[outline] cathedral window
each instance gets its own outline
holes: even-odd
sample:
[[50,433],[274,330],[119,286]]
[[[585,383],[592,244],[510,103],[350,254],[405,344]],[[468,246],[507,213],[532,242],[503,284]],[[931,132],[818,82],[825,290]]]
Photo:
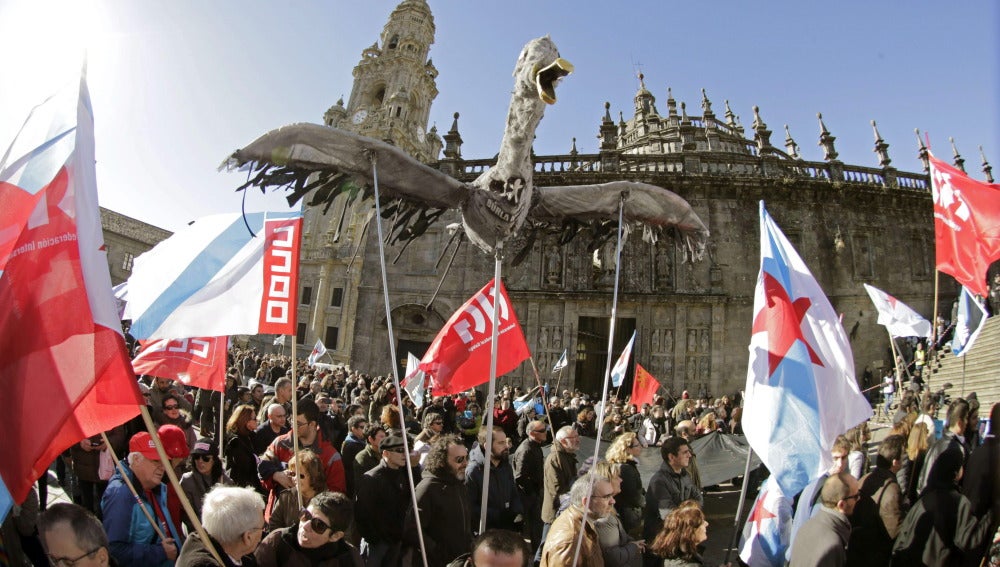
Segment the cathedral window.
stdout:
[[387,47],[390,49],[394,49],[398,46],[399,38],[398,34],[393,36],[392,37],[389,42]]
[[385,96],[385,88],[383,87],[376,91],[374,98],[374,103],[375,101],[376,106],[381,106],[384,100]]

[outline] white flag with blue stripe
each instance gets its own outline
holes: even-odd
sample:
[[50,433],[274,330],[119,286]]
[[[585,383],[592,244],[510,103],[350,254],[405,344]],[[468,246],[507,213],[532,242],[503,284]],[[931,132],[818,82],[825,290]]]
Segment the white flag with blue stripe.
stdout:
[[280,212],[212,215],[197,220],[136,259],[128,284],[129,298],[126,314],[132,318],[131,335],[142,340],[247,334],[271,334],[292,335],[296,333],[298,257],[302,223],[301,212]]
[[628,364],[636,335],[636,331],[634,331],[632,336],[611,371],[611,379],[613,387],[617,387],[621,386],[628,368]]
[[973,345],[984,325],[987,317],[984,309],[964,285],[959,298],[959,304],[952,345],[952,351],[955,356],[964,356]]
[[564,368],[568,365],[567,355],[568,349],[564,349],[562,354],[555,364],[552,370],[553,374]]
[[425,381],[425,373],[419,369],[419,360],[413,354],[408,352],[404,380],[402,386],[408,393],[416,408],[421,408],[424,403]]

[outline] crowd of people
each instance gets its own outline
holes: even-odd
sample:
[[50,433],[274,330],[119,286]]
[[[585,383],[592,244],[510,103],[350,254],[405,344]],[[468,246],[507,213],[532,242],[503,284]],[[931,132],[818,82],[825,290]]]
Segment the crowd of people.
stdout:
[[[317,371],[300,361],[294,384],[287,357],[233,349],[224,393],[192,389],[163,378],[140,377],[140,384],[168,461],[163,463],[153,438],[139,419],[70,448],[55,465],[75,504],[55,504],[37,518],[40,493],[33,492],[4,525],[8,550],[12,534],[37,532],[42,546],[35,550],[25,537],[24,557],[69,565],[282,565],[453,566],[496,565],[599,565],[639,567],[701,565],[707,531],[703,492],[690,440],[713,431],[741,433],[739,396],[658,398],[640,408],[613,397],[604,402],[577,391],[499,387],[489,430],[484,393],[474,389],[454,396],[430,396],[420,408],[389,379],[338,368]],[[833,450],[834,468],[800,494],[788,561],[793,565],[973,565],[984,556],[997,528],[1000,450],[995,436],[979,438],[976,399],[951,401],[942,438],[935,439],[935,398],[901,397],[891,433],[875,449],[866,423],[840,436]],[[578,458],[581,436],[598,436],[609,443],[602,459]],[[662,462],[645,485],[637,467],[644,450],[655,446]],[[199,522],[195,522],[164,475],[168,466],[180,477],[180,488]],[[993,407],[991,432],[997,432],[1000,411]]]

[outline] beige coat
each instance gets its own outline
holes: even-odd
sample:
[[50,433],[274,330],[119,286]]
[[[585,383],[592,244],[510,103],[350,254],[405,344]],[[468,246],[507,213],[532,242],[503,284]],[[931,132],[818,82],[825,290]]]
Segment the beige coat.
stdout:
[[[578,506],[569,506],[553,523],[543,546],[540,567],[563,567],[572,565],[583,512]],[[604,567],[604,560],[597,532],[591,519],[588,515],[583,539],[580,552],[578,567]]]

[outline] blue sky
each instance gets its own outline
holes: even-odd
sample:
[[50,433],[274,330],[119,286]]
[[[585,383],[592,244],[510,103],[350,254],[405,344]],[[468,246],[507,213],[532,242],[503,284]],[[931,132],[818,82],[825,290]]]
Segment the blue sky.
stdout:
[[[549,108],[536,136],[537,154],[567,153],[575,136],[580,152],[596,152],[596,136],[605,100],[629,117],[640,69],[664,114],[667,86],[698,115],[702,87],[721,116],[726,98],[749,131],[755,104],[781,148],[787,123],[807,160],[822,160],[816,112],[822,112],[844,162],[877,167],[870,120],[876,119],[896,168],[918,172],[914,127],[930,133],[936,155],[951,158],[948,136],[954,136],[972,177],[981,179],[979,144],[1000,173],[998,9],[995,2],[878,2],[847,0],[834,3],[799,2],[530,1],[429,0],[438,32],[430,54],[440,73],[430,119],[443,134],[458,111],[465,158],[494,156],[500,141],[516,57],[525,41],[548,33],[577,70],[559,86],[559,103]],[[90,86],[95,110],[100,201],[103,206],[171,230],[202,215],[239,210],[239,196],[232,192],[243,177],[215,171],[226,156],[266,131],[290,122],[319,122],[325,110],[351,91],[352,71],[363,49],[376,41],[397,0],[268,2],[172,0],[168,2],[0,0],[0,56],[5,70],[0,89],[0,145],[5,150],[30,108],[67,81],[79,67],[79,45],[88,45]],[[283,205],[283,200],[253,194],[248,201],[251,210]]]

